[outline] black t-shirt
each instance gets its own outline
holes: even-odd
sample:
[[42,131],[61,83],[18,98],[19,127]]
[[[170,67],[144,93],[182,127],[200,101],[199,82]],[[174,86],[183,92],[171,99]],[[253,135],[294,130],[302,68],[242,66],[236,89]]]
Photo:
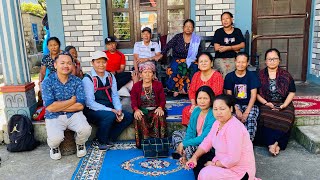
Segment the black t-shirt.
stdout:
[[251,71],[246,71],[246,75],[242,77],[238,77],[235,73],[235,71],[228,73],[227,75],[224,82],[224,89],[233,91],[232,92],[233,97],[234,96],[236,100],[236,104],[243,105],[248,105],[249,102],[251,97],[251,90],[256,88],[260,88],[261,84],[259,79],[256,73]]
[[[240,44],[240,43],[245,41],[244,37],[240,29],[236,28],[234,28],[234,30],[231,34],[227,34],[224,30],[223,28],[220,28],[215,31],[214,38],[213,42],[221,45],[222,46],[231,46]],[[218,51],[216,51],[215,54],[215,58],[232,58],[236,56],[236,52],[234,51],[228,51],[221,53]]]

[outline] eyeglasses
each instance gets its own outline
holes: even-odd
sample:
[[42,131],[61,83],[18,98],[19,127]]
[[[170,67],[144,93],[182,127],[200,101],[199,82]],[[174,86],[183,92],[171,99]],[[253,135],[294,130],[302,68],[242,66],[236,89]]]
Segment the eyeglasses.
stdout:
[[270,62],[271,62],[274,61],[272,62],[279,60],[279,58],[267,58],[266,60]]

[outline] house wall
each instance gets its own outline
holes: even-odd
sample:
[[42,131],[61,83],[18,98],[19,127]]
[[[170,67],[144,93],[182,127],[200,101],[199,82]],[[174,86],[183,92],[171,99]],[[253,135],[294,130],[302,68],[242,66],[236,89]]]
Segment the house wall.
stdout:
[[195,10],[196,20],[195,18],[196,24],[196,28],[195,30],[199,35],[204,36],[213,36],[216,29],[220,28],[221,26],[221,14],[226,11],[233,13],[231,14],[235,14],[235,0],[197,0],[196,3]]
[[22,19],[24,31],[24,35],[26,44],[27,54],[34,54],[35,43],[33,39],[32,24],[33,23],[37,24],[39,41],[40,40],[42,40],[45,33],[43,29],[42,22],[42,17],[28,13],[22,13]]
[[[63,36],[60,31],[53,32],[52,35],[59,34],[63,39],[66,46],[73,45],[77,48],[79,57],[84,71],[89,71],[92,52],[105,49],[104,44],[104,39],[106,36],[107,29],[105,14],[106,7],[103,0],[61,0],[60,4],[61,10],[61,17],[63,24]],[[215,30],[221,27],[220,15],[225,11],[229,11],[234,14],[235,12],[235,0],[199,0],[195,1],[193,0],[191,5],[196,7],[191,7],[191,18],[195,17],[196,25],[196,32],[202,36],[213,36]],[[133,65],[132,49],[126,49],[122,51],[125,53],[127,61],[127,70],[131,69]],[[57,10],[55,13],[56,19],[60,18]],[[50,13],[49,16],[50,27],[54,20],[50,21]],[[60,7],[57,3],[55,6]],[[64,48],[65,46],[63,45],[60,47]],[[53,24],[52,27],[56,27]]]
[[[61,48],[63,48],[67,45],[72,45],[78,48],[80,60],[85,71],[90,70],[90,55],[94,50],[104,50],[104,38],[108,36],[105,0],[62,0],[58,1],[48,1],[49,27],[62,27],[60,28],[51,28],[50,32],[52,36],[56,36],[60,39],[62,44]],[[247,29],[251,34],[252,14],[252,0],[242,0],[241,3],[234,0],[190,0],[191,9],[190,16],[196,23],[196,32],[202,36],[213,36],[215,30],[221,27],[220,14],[225,11],[229,11],[233,13],[235,17],[235,26],[241,29],[244,34]],[[311,13],[311,18],[309,55],[307,80],[311,82],[320,83],[320,0],[313,0],[313,13]],[[128,65],[125,69],[129,70],[133,65],[132,49],[121,49],[121,51],[125,53]]]
[[310,32],[309,45],[309,65],[307,77],[307,81],[312,82],[319,84],[320,84],[320,0],[314,0],[313,2],[311,16],[310,14],[311,19],[310,28],[311,34]]
[[66,46],[71,45],[75,46],[77,49],[79,58],[85,71],[87,71],[86,67],[90,66],[91,56],[94,51],[99,50],[104,50],[103,33],[101,17],[100,0],[61,0],[61,4],[62,16],[64,30],[65,42]]

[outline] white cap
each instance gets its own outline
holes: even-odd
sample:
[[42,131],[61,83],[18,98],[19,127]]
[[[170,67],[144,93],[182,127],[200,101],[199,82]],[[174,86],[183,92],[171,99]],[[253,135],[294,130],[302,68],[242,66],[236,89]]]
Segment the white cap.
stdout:
[[105,58],[107,60],[108,59],[105,52],[101,51],[95,51],[94,53],[93,51],[92,58],[90,59],[95,60],[101,58]]

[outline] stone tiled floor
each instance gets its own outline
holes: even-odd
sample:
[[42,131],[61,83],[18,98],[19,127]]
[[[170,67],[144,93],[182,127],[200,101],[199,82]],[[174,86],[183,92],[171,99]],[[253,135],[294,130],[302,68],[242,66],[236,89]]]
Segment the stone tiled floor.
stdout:
[[296,90],[297,88],[296,95],[299,96],[311,96],[320,95],[320,85],[315,84],[311,83],[296,83]]

